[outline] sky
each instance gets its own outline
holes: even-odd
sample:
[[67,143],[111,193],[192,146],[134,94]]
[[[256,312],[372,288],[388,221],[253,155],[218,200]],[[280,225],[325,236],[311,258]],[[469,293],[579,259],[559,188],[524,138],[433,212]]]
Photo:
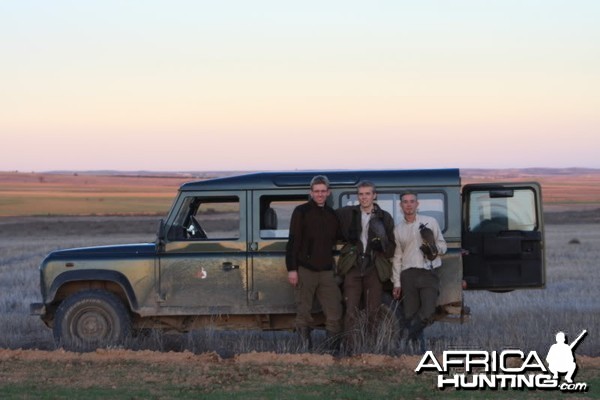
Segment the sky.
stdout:
[[600,129],[600,1],[590,0],[530,0],[250,1],[110,0],[68,1],[17,0],[0,2],[0,171],[103,170],[131,170],[190,171],[241,170],[579,167],[600,168],[598,149]]

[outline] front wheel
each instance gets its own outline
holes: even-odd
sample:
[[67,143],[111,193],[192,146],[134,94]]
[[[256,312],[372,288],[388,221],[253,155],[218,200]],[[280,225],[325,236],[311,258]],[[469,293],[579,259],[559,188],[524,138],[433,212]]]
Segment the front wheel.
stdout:
[[91,351],[101,347],[122,345],[131,332],[131,317],[123,302],[113,293],[102,290],[89,290],[75,293],[64,300],[59,306],[56,312],[53,332],[56,342],[66,350],[77,351]]

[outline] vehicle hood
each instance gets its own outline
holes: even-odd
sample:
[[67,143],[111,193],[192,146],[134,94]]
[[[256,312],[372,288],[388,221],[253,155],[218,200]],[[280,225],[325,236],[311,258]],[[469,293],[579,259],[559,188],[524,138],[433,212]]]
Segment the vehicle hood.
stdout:
[[156,245],[153,243],[142,243],[138,244],[114,245],[76,248],[59,250],[52,252],[46,257],[46,261],[68,259],[95,258],[138,258],[153,257],[156,252]]

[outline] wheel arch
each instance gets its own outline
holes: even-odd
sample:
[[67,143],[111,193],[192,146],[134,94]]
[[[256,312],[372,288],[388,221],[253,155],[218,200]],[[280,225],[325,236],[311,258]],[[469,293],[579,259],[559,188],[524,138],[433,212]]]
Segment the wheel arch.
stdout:
[[117,271],[101,270],[80,270],[78,271],[68,271],[58,275],[52,284],[48,292],[47,300],[47,304],[54,303],[58,303],[70,295],[81,290],[98,289],[104,289],[117,295],[124,303],[128,305],[131,311],[136,311],[138,308],[138,302],[134,291],[128,279],[121,273]]

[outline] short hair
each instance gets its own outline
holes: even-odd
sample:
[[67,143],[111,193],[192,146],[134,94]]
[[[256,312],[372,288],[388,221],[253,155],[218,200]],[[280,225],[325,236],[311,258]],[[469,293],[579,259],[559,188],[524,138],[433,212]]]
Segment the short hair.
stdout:
[[320,184],[324,184],[329,190],[330,184],[330,183],[327,177],[323,175],[316,175],[311,179],[310,186],[311,190],[312,190],[314,185]]
[[418,199],[418,196],[416,192],[412,191],[405,191],[401,193],[400,197],[400,201],[402,201],[403,197],[408,195],[412,195],[415,196],[416,199]]
[[357,185],[357,191],[361,188],[368,187],[372,188],[374,194],[375,192],[376,194],[376,188],[375,184],[371,181],[365,180],[361,180]]

